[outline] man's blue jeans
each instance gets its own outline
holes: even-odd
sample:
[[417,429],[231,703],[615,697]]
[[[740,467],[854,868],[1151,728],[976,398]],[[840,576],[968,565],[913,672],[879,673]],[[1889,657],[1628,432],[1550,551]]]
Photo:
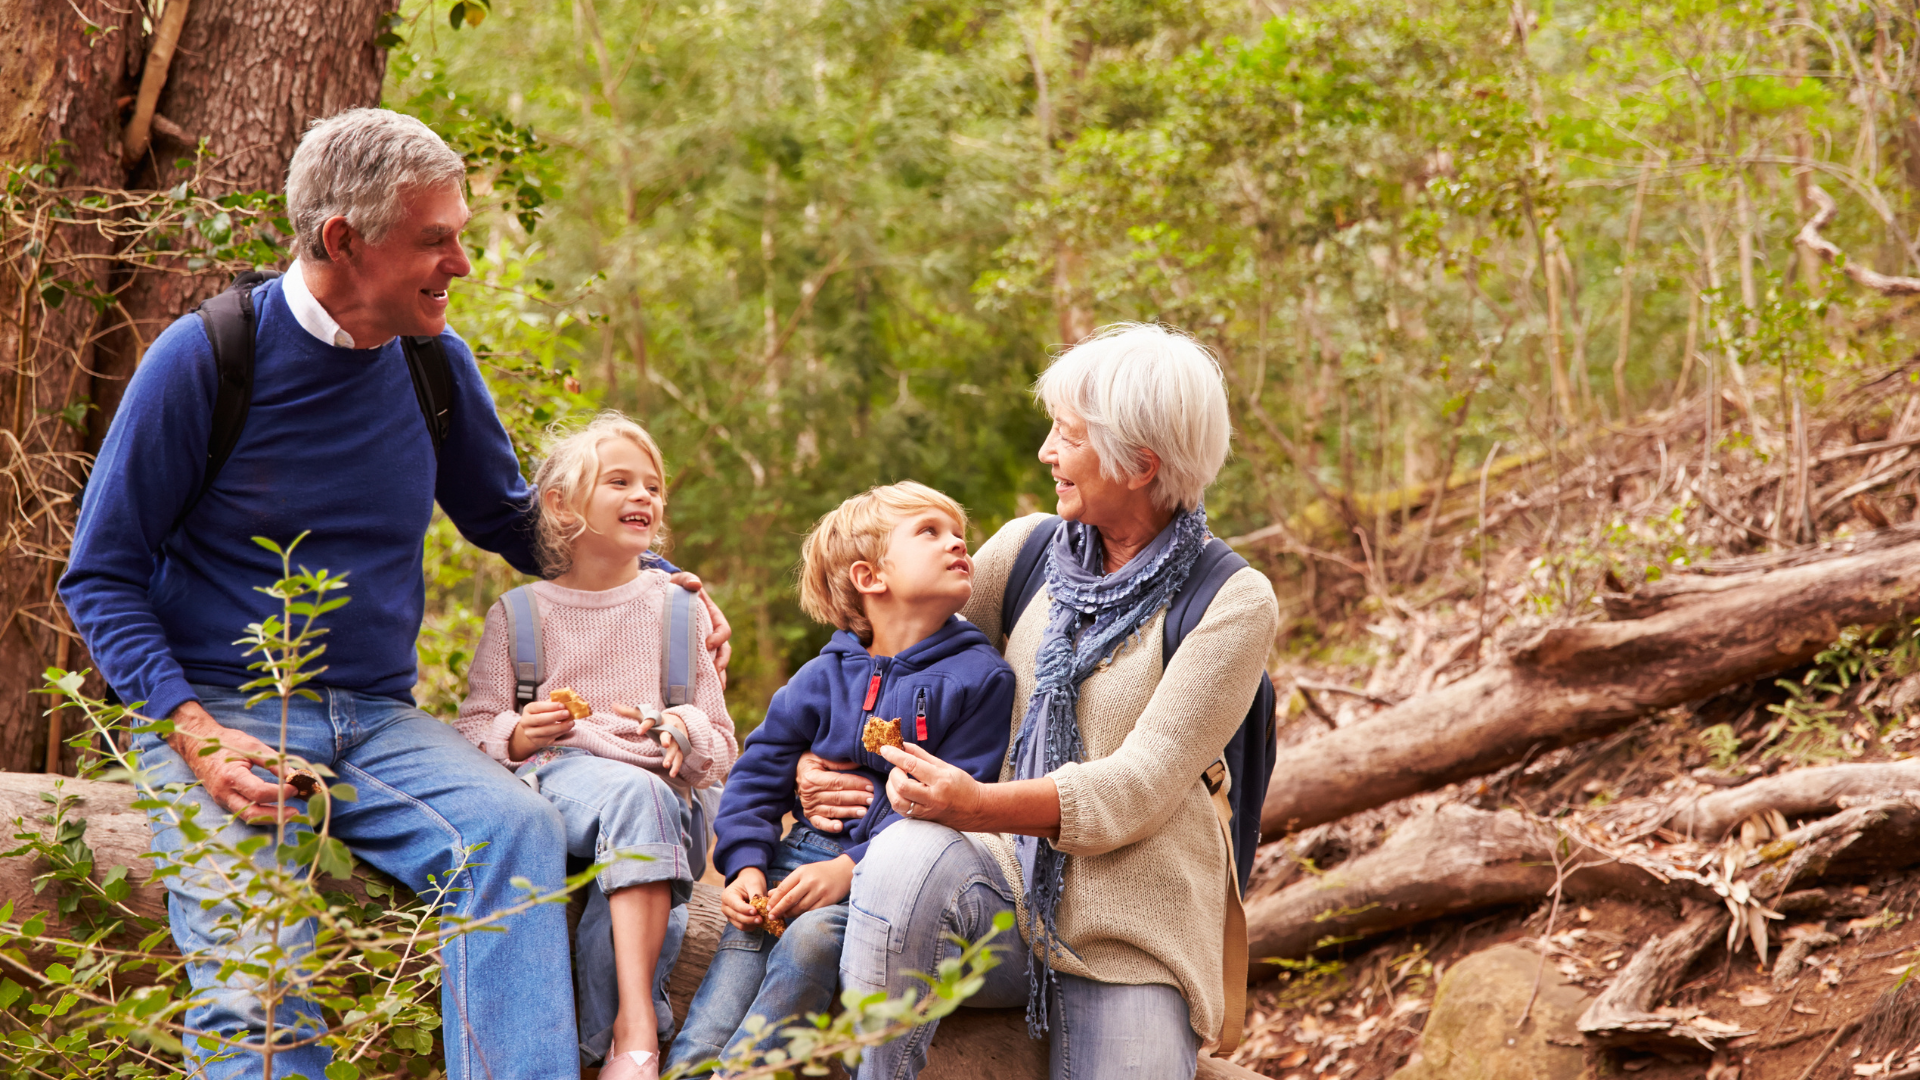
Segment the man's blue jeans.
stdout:
[[[779,939],[761,930],[743,931],[730,925],[725,928],[706,976],[689,1007],[688,1016],[666,1059],[666,1067],[689,1066],[743,1052],[752,1042],[743,1024],[749,1016],[761,1016],[773,1027],[754,1048],[763,1051],[784,1044],[776,1029],[800,1021],[806,1014],[826,1012],[832,1006],[847,915],[845,903],[818,908],[787,920],[785,932]],[[766,872],[769,890],[801,866],[839,857],[843,852],[840,841],[797,822],[775,850]]]
[[[515,904],[527,895],[511,881],[518,876],[545,892],[564,882],[567,837],[559,812],[448,726],[405,702],[321,687],[319,702],[294,699],[287,724],[287,752],[330,767],[358,792],[356,802],[335,801],[331,829],[359,857],[418,892],[450,883],[449,914],[475,918]],[[477,932],[454,937],[442,946],[442,1027],[448,1080],[575,1080],[579,1070],[564,907],[550,902],[504,919],[505,932]],[[190,1028],[260,1044],[267,1012],[244,975],[220,980],[222,962],[247,956],[272,944],[266,928],[238,926],[233,890],[207,862],[197,862],[168,877],[169,915],[175,940],[188,964],[197,1002],[184,1017]],[[202,704],[219,723],[278,746],[280,714],[277,699],[246,710],[244,694],[227,688],[196,686]],[[199,806],[197,822],[228,845],[273,832],[234,820],[197,785],[170,799]],[[195,778],[178,754],[151,733],[135,740],[150,782],[192,784]],[[207,1054],[185,1039],[197,1058],[225,1057],[206,1066],[208,1080],[252,1080],[263,1075],[262,1057],[252,1048]],[[315,1045],[275,1053],[274,1077],[298,1075],[320,1080],[331,1054]],[[292,999],[275,1011],[275,1030],[310,1036],[324,1026],[317,1004]],[[165,862],[188,846],[172,810],[152,809],[153,849]],[[314,927],[302,922],[283,929],[278,944],[295,957],[312,949]],[[473,864],[448,879],[466,849]],[[256,865],[269,865],[271,845],[256,855]]]
[[[844,986],[863,995],[881,992],[896,997],[925,985],[909,973],[934,972],[942,961],[960,953],[947,934],[974,942],[993,933],[992,921],[999,912],[1014,912],[1014,895],[994,858],[980,842],[947,827],[923,821],[896,822],[873,841],[854,875],[840,977]],[[1187,1002],[1172,985],[1110,985],[1062,973],[1048,1003],[1051,1080],[1192,1080],[1201,1039],[1192,1029]],[[1026,1005],[1033,952],[1014,930],[997,940],[1000,963],[986,974],[982,990],[964,1004],[971,1007],[1004,1008]],[[937,1021],[890,1043],[866,1049],[857,1080],[911,1080],[924,1068]]]
[[566,831],[568,854],[600,864],[601,870],[587,890],[586,907],[575,933],[575,993],[582,1056],[589,1062],[602,1061],[610,1048],[619,999],[608,894],[640,884],[669,882],[673,909],[653,981],[653,996],[661,1039],[669,1033],[673,1021],[665,987],[685,937],[685,903],[692,891],[691,807],[660,776],[633,764],[598,757],[578,747],[547,747],[534,755],[517,770],[520,778],[536,777],[540,794],[559,811]]

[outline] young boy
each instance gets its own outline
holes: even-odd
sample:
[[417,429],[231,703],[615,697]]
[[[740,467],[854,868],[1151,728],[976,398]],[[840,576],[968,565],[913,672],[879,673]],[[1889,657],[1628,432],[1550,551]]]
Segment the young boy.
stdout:
[[[997,780],[1010,738],[1014,674],[980,630],[956,616],[971,594],[972,568],[965,542],[966,513],[952,499],[919,483],[902,482],[852,497],[821,519],[802,546],[801,604],[811,617],[839,628],[826,647],[779,691],[732,769],[716,820],[715,865],[728,879],[722,902],[730,923],[669,1055],[668,1066],[689,1066],[748,1050],[751,1038],[742,1025],[749,1016],[761,1016],[772,1028],[827,1009],[833,1000],[853,869],[876,834],[899,818],[885,798],[876,798],[866,816],[831,836],[810,828],[800,814],[795,785],[796,761],[809,750],[829,760],[851,761],[882,791],[890,765],[862,741],[871,722],[898,721],[898,735],[986,783]],[[785,1042],[770,1031],[753,1049],[765,1051]],[[782,819],[789,813],[796,823],[782,840]]]

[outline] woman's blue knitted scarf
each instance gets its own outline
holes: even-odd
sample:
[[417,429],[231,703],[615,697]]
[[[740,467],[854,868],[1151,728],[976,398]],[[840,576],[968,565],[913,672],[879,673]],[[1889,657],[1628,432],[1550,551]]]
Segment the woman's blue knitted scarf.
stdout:
[[[1204,506],[1177,514],[1141,553],[1112,574],[1102,574],[1103,554],[1097,529],[1077,522],[1062,522],[1046,554],[1046,580],[1050,601],[1047,626],[1036,656],[1036,685],[1013,746],[1014,779],[1037,779],[1086,756],[1075,713],[1081,681],[1111,660],[1180,591],[1208,539]],[[1037,1038],[1048,1029],[1047,992],[1055,981],[1052,959],[1062,947],[1055,932],[1055,915],[1062,891],[1066,856],[1034,836],[1017,837],[1016,849],[1025,883],[1030,940],[1044,942],[1043,965],[1032,965],[1027,1018],[1030,1036]]]

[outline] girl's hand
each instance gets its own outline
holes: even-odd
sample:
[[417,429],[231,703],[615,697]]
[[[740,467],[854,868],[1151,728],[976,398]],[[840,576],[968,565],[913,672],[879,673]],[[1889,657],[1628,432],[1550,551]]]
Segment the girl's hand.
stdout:
[[811,827],[830,833],[842,831],[841,820],[856,820],[866,816],[873,800],[873,784],[865,777],[851,772],[856,766],[850,762],[828,761],[809,751],[802,755],[796,767],[796,788],[804,816]]
[[982,785],[968,773],[933,756],[916,743],[907,743],[904,748],[882,747],[879,752],[893,767],[887,779],[887,793],[893,808],[904,816],[944,824],[959,830],[970,828],[982,805]]
[[723,912],[730,923],[743,931],[753,929],[761,925],[762,920],[751,904],[752,897],[765,894],[765,877],[763,871],[758,868],[749,867],[740,871],[723,891],[722,902]]
[[680,743],[675,740],[669,729],[677,730],[683,738],[690,739],[685,726],[679,718],[671,714],[661,716],[658,740],[663,750],[663,762],[670,776],[676,778],[680,777],[685,755],[680,748]]
[[550,701],[536,701],[526,706],[510,737],[509,758],[514,761],[523,761],[536,751],[571,733],[576,724],[565,705]]
[[849,856],[843,855],[831,860],[803,865],[790,874],[769,896],[772,914],[777,918],[788,919],[799,914],[843,901],[849,895],[855,864]]

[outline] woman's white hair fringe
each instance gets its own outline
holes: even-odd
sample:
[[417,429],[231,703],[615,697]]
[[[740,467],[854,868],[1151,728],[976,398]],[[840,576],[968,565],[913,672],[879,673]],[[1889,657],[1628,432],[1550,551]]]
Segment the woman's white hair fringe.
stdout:
[[1162,464],[1148,491],[1157,508],[1189,510],[1197,505],[1229,455],[1232,431],[1222,370],[1212,351],[1186,333],[1155,323],[1115,323],[1104,327],[1059,355],[1040,375],[1034,391],[1051,415],[1063,407],[1084,420],[1104,474],[1115,480],[1128,480],[1144,472],[1142,451],[1151,450]]

